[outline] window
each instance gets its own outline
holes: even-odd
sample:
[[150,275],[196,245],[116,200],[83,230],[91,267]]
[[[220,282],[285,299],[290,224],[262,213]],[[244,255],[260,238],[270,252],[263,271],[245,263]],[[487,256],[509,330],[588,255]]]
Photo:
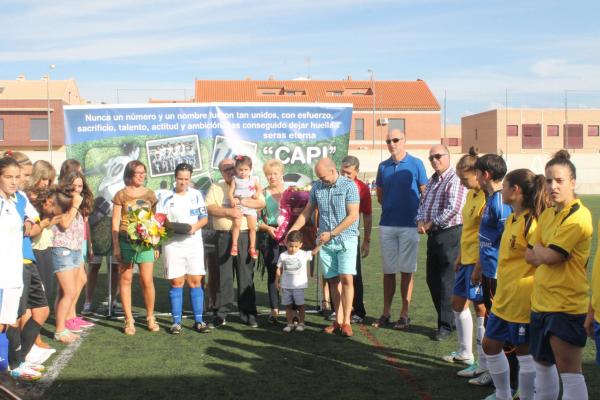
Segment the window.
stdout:
[[397,129],[404,133],[405,133],[405,119],[392,118],[388,118],[388,131],[393,131],[391,130]]
[[507,125],[507,136],[518,136],[518,125]]
[[293,96],[305,95],[305,92],[300,90],[286,90],[284,95]]
[[600,136],[599,133],[599,126],[597,125],[591,125],[589,126],[588,127],[588,136]]
[[32,118],[30,121],[30,140],[48,140],[48,122],[47,118],[39,119]]
[[258,88],[257,90],[257,94],[260,95],[279,95],[283,93],[283,88]]
[[364,140],[364,119],[360,118],[361,119],[357,118],[356,120],[355,118],[355,135],[354,139],[357,140]]
[[542,145],[541,140],[542,126],[539,124],[522,124],[522,149],[541,149]]
[[559,136],[559,126],[557,125],[548,125],[547,128],[547,136]]
[[328,91],[327,94],[329,96],[341,96],[343,95],[343,91]]
[[458,146],[460,145],[459,138],[448,138],[447,141],[447,146]]
[[359,96],[372,95],[371,89],[369,88],[348,88],[350,89],[345,89],[343,94],[347,96]]
[[0,119],[0,140],[4,140],[4,120],[2,119]]
[[564,144],[563,144],[566,149],[579,149],[583,148],[583,124],[568,124],[568,126],[564,126],[565,137],[564,138]]

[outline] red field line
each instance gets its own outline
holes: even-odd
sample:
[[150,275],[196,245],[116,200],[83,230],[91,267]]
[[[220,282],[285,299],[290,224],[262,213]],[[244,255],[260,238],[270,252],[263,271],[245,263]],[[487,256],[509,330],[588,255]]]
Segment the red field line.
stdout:
[[372,345],[382,352],[385,356],[387,361],[398,373],[408,386],[412,387],[415,392],[417,392],[421,400],[432,400],[432,395],[421,385],[417,382],[408,369],[402,366],[398,359],[393,356],[387,348],[368,330],[366,326],[361,324],[360,329],[361,333],[372,343]]

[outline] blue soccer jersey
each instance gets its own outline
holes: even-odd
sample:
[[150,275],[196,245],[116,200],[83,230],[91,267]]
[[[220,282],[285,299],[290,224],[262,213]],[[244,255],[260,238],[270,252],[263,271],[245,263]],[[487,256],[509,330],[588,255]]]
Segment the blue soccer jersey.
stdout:
[[487,198],[486,205],[484,209],[480,224],[479,233],[479,253],[482,272],[485,277],[496,279],[498,254],[501,237],[503,232],[506,219],[512,212],[512,208],[503,203],[501,191],[497,191]]

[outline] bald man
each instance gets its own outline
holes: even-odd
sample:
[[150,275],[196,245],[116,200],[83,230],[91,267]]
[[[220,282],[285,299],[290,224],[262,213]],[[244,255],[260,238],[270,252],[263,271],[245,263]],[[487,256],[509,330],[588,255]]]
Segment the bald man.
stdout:
[[462,228],[462,209],[465,203],[467,190],[461,183],[454,169],[450,165],[450,155],[448,149],[442,145],[435,145],[430,149],[428,158],[435,173],[430,177],[421,200],[416,219],[418,234],[428,234],[427,245],[426,278],[432,299],[438,315],[437,329],[434,339],[440,341],[448,339],[451,335],[454,325],[454,316],[451,304],[454,282],[454,265],[459,253]]
[[325,333],[332,334],[339,329],[343,336],[352,336],[351,319],[352,306],[354,293],[353,284],[353,278],[356,273],[356,261],[358,245],[359,205],[360,201],[359,194],[356,184],[351,180],[338,174],[335,163],[330,158],[323,158],[315,165],[315,172],[319,180],[315,182],[312,188],[309,202],[290,230],[299,230],[311,216],[317,208],[319,212],[319,221],[318,241],[322,246],[319,255],[320,262],[323,267],[324,278],[328,281],[337,320],[330,326],[323,329]]

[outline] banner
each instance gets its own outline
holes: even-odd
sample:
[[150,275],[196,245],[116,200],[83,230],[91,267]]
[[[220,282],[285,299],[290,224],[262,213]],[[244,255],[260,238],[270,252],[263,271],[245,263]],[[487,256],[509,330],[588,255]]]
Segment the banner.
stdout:
[[194,169],[192,180],[194,186],[205,194],[212,182],[222,179],[218,169],[220,160],[246,154],[253,159],[253,175],[259,177],[265,188],[267,183],[262,170],[264,162],[271,159],[280,159],[285,166],[284,181],[287,185],[305,186],[314,180],[314,164],[323,157],[331,157],[338,166],[347,154],[352,111],[352,104],[240,103],[183,104],[169,104],[64,106],[65,138],[68,158],[79,160],[82,164],[88,185],[96,195],[94,210],[90,216],[94,253],[100,255],[110,253],[110,218],[113,196],[124,187],[123,172],[128,162],[137,159],[146,165],[148,173],[146,186],[155,191],[160,198],[163,191],[173,187],[175,166],[182,162],[190,163]]

